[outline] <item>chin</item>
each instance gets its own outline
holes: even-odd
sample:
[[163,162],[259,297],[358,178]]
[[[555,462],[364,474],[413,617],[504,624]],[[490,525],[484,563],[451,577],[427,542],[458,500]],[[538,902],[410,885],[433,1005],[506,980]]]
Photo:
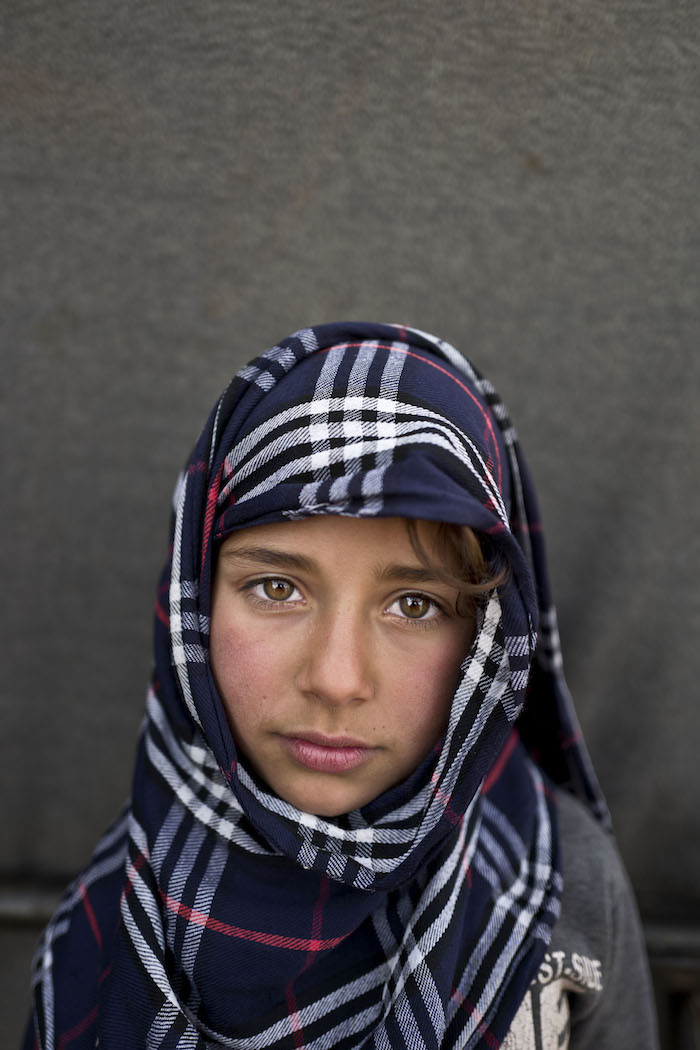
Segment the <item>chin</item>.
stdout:
[[366,804],[371,799],[357,798],[331,799],[326,793],[321,797],[317,794],[299,794],[283,796],[297,808],[305,812],[324,818],[336,818]]
[[339,784],[334,786],[320,785],[310,788],[285,789],[285,784],[275,788],[277,794],[300,810],[324,818],[335,818],[362,807],[372,800],[380,792],[353,789],[346,785]]

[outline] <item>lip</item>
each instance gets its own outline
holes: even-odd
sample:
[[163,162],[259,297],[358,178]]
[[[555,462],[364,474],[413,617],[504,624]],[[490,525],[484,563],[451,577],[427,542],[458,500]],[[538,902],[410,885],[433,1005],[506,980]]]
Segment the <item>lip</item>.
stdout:
[[354,738],[344,736],[330,737],[314,732],[303,732],[298,735],[281,735],[281,742],[288,754],[301,765],[314,771],[328,773],[342,773],[352,771],[365,763],[376,749]]

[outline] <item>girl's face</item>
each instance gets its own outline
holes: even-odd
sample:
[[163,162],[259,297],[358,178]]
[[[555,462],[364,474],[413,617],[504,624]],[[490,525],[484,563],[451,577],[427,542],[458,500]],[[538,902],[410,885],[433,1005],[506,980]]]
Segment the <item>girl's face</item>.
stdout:
[[[220,548],[214,584],[210,642],[211,667],[238,747],[248,764],[284,799],[306,812],[333,817],[362,806],[410,774],[437,742],[445,728],[460,666],[473,638],[474,622],[456,613],[457,589],[437,579],[415,556],[403,519],[318,516],[292,522],[250,527],[229,535]],[[419,536],[428,554],[437,560],[434,523],[419,522]]]

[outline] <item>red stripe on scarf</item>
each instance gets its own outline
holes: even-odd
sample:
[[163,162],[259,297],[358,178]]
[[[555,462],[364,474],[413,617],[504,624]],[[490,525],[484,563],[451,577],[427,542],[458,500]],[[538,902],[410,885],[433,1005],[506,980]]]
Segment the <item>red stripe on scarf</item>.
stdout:
[[90,902],[85,884],[81,880],[79,888],[85,911],[99,949],[102,951],[102,941],[101,934],[95,913]]
[[[322,876],[321,880],[319,897],[314,907],[312,922],[312,940],[319,944],[322,927],[323,909],[330,895],[330,881],[326,876]],[[314,958],[315,953],[310,951],[308,954],[307,959],[301,972],[304,972],[310,965]]]
[[132,875],[136,874],[147,860],[146,856],[142,853],[139,854],[134,861],[128,868],[129,873],[126,880],[124,889],[122,892],[122,897],[125,898],[130,893],[133,888],[133,882]]
[[[443,791],[439,788],[435,788],[434,797],[443,805],[445,814],[447,818],[453,826],[457,826],[463,821],[463,816],[456,813],[450,806],[451,798],[451,794]],[[439,777],[435,772],[430,780],[433,785],[437,785]]]
[[334,938],[323,940],[316,938],[307,939],[299,938],[292,938],[260,931],[250,930],[231,925],[206,915],[181,902],[176,901],[161,890],[161,897],[167,908],[176,915],[184,917],[187,921],[225,935],[275,947],[298,951],[313,952],[325,951],[338,945],[344,940],[347,934]]
[[292,983],[290,983],[285,991],[285,996],[289,1012],[289,1018],[291,1030],[293,1035],[295,1048],[301,1050],[305,1044],[301,1022],[298,1010],[297,1002],[293,990]]
[[561,745],[564,749],[568,749],[578,743],[582,740],[582,734],[579,728],[574,733],[562,740],[561,741]]
[[291,1030],[293,1035],[295,1048],[299,1050],[305,1046],[305,1042],[296,999],[293,991],[292,982],[285,991],[285,996],[289,1012],[289,1018]]
[[62,1050],[79,1036],[97,1020],[98,1012],[97,1004],[95,1004],[89,1013],[71,1029],[61,1036],[58,1043],[58,1050]]
[[222,463],[207,496],[206,508],[204,517],[203,532],[204,541],[202,547],[202,554],[200,570],[200,575],[202,574],[209,543],[213,523],[219,494],[221,486],[221,481],[224,464]]
[[[285,997],[289,1013],[290,1024],[292,1031],[296,1050],[301,1050],[305,1045],[304,1037],[296,999],[294,992],[294,982],[296,978],[290,981],[285,990]],[[320,893],[314,908],[312,919],[312,936],[315,941],[319,940],[322,927],[322,919],[323,909],[330,895],[330,880],[322,875],[320,885]],[[309,952],[305,961],[297,977],[301,975],[311,964],[314,959],[314,952]]]
[[455,988],[453,988],[451,998],[471,1017],[475,1017],[478,1030],[489,1047],[493,1050],[497,1050],[501,1046],[501,1042],[497,1038],[484,1022],[481,1014],[475,1006]]
[[519,736],[516,730],[512,730],[504,746],[495,763],[486,777],[482,787],[482,793],[487,793],[499,779],[511,755],[519,741]]

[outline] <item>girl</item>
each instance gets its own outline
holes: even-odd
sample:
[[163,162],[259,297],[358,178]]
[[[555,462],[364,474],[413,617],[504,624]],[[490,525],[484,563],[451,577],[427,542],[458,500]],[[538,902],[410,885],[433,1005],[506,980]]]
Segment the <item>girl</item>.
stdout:
[[534,493],[509,419],[494,390],[453,347],[429,335],[398,326],[341,323],[298,332],[242,369],[218,402],[175,489],[171,552],[156,607],[155,666],[129,806],[99,844],[89,869],[72,884],[44,935],[35,960],[33,1016],[25,1047],[179,1048],[546,1047],[654,1047],[650,992],[634,905],[607,829],[607,817],[565,686]]

